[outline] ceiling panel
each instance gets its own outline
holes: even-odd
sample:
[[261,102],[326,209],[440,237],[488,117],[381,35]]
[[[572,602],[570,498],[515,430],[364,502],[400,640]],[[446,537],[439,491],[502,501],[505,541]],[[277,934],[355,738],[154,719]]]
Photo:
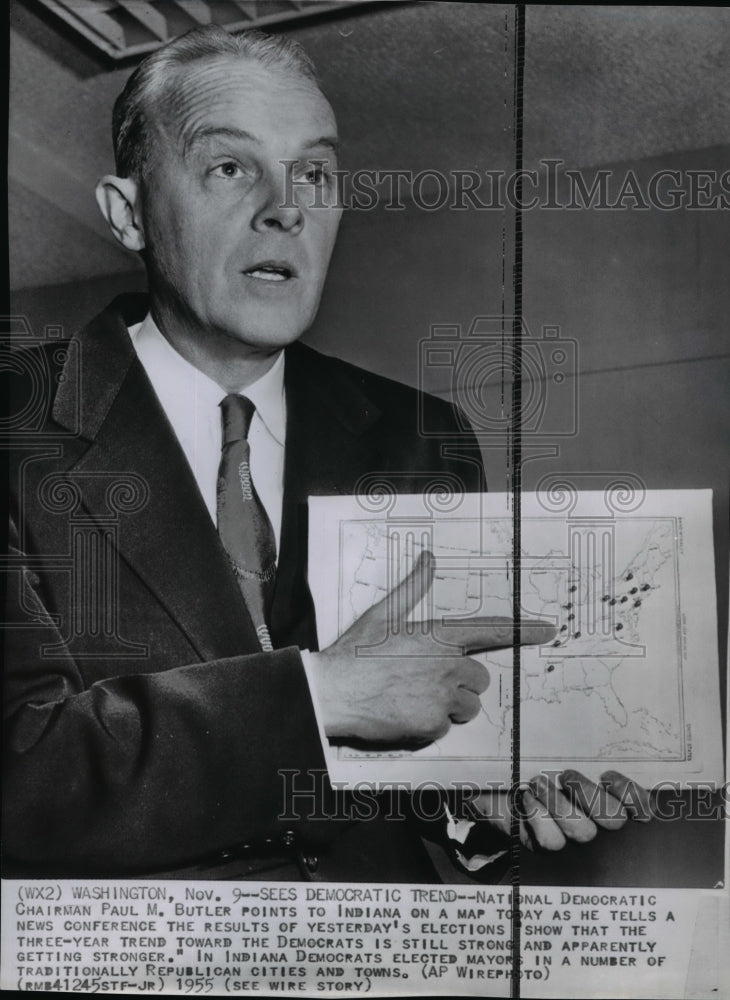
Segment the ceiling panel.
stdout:
[[184,31],[201,24],[220,24],[230,31],[286,25],[325,13],[335,13],[373,0],[223,0],[102,0],[36,0],[52,17],[61,21],[102,53],[116,61],[142,56]]

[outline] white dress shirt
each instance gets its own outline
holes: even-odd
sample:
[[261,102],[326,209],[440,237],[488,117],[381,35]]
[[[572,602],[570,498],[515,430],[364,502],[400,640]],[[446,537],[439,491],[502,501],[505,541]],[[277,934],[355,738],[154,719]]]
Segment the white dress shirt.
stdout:
[[[133,345],[185,454],[212,520],[216,523],[216,486],[222,446],[222,428],[220,402],[228,394],[219,385],[181,356],[171,345],[148,313],[144,321],[129,329]],[[284,355],[282,350],[271,368],[256,381],[238,392],[253,401],[256,408],[248,434],[252,480],[274,530],[277,552],[280,546],[286,426],[286,404],[284,390]]]

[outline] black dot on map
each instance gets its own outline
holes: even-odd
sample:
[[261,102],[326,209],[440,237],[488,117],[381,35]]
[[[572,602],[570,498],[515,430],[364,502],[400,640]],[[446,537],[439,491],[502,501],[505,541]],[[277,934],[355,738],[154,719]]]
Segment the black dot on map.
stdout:
[[621,603],[625,603],[628,599],[628,597],[624,595],[624,596],[621,597]]
[[626,580],[632,580],[633,578],[633,574],[634,573],[630,572],[626,574]]
[[581,633],[580,631],[576,631],[574,634],[574,638],[578,639],[581,635]]
[[638,587],[634,587],[630,589],[630,594],[636,594],[638,591]]
[[616,631],[619,631],[623,629],[623,625],[620,623],[616,625]]
[[634,607],[638,607],[641,606],[641,602],[642,603],[640,599],[636,599],[634,602]]
[[572,585],[569,589],[570,592],[572,593],[577,591],[577,587],[576,585]]
[[554,671],[555,667],[555,665],[553,664],[549,664],[546,669],[547,669],[547,672],[551,672]]

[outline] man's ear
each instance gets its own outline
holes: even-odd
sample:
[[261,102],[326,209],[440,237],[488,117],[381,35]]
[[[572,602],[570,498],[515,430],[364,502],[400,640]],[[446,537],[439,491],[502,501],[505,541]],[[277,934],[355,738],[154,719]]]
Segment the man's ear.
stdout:
[[132,178],[120,178],[113,175],[106,175],[100,179],[96,189],[96,198],[101,211],[116,239],[127,249],[137,251],[144,249],[145,243],[141,216],[139,184]]

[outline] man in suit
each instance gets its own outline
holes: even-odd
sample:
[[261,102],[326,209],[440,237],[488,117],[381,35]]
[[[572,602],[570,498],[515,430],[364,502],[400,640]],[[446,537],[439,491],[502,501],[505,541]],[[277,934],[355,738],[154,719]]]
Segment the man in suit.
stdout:
[[[150,299],[117,301],[69,344],[52,345],[37,362],[38,380],[15,379],[13,413],[33,414],[32,435],[12,453],[11,567],[15,591],[7,655],[5,821],[8,874],[99,875],[173,874],[191,876],[431,881],[436,872],[406,820],[407,800],[363,823],[323,779],[311,796],[317,807],[292,820],[281,774],[297,770],[305,783],[324,773],[323,738],[394,744],[428,742],[475,715],[489,675],[464,652],[512,644],[512,622],[486,619],[446,633],[437,621],[429,635],[401,632],[387,657],[358,661],[357,648],[380,639],[392,606],[405,616],[432,584],[433,561],[423,557],[393,599],[370,610],[330,647],[320,652],[307,580],[306,502],[309,495],[354,493],[373,471],[390,476],[400,491],[420,491],[428,477],[448,475],[464,491],[484,488],[471,436],[449,457],[437,439],[419,436],[417,393],[297,344],[316,312],[341,214],[334,183],[337,141],[335,119],[305,56],[292,44],[251,33],[236,39],[213,27],[188,33],[143,62],[119,98],[114,115],[116,173],[103,178],[97,191],[100,207],[121,245],[144,256]],[[275,557],[276,571],[236,553],[220,522],[236,486],[224,470],[229,410],[245,395],[249,425],[234,440],[246,457],[236,467],[248,508],[250,545]],[[536,800],[540,837],[587,839],[596,829],[589,815],[564,820],[544,795]],[[450,437],[459,425],[451,406],[426,397],[427,421]],[[554,634],[550,624],[522,623],[522,642],[545,642]],[[623,808],[615,802],[610,822],[623,822]],[[433,657],[434,635],[449,654]],[[620,796],[621,776],[606,786]]]

